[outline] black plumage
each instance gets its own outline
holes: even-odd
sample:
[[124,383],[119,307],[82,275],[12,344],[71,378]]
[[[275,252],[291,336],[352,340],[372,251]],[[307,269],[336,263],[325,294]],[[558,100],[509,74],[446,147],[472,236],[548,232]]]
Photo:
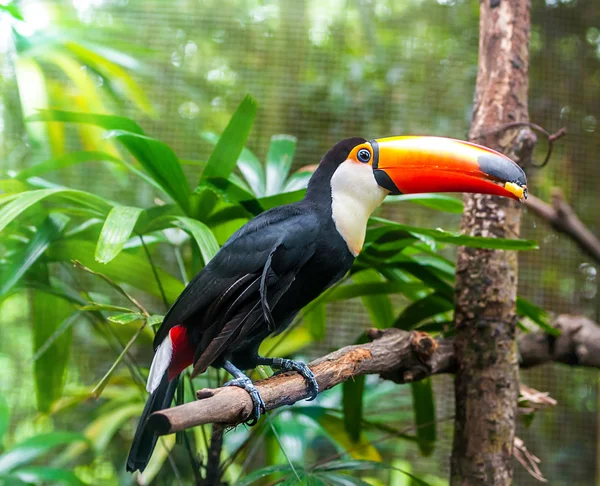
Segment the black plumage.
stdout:
[[[307,380],[314,399],[319,388],[309,368],[292,360],[260,358],[258,351],[261,342],[270,334],[283,331],[303,307],[344,276],[355,259],[336,227],[332,217],[331,179],[335,171],[356,145],[366,142],[361,138],[351,138],[338,143],[325,156],[310,180],[305,198],[300,202],[274,208],[259,215],[238,230],[188,285],[169,310],[154,340],[155,351],[164,342],[173,326],[184,326],[188,343],[194,350],[194,376],[203,372],[210,366],[223,367],[235,376],[231,384],[245,388],[252,396],[255,406],[254,421],[260,414],[262,400],[255,387],[239,370],[250,369],[262,363],[300,372]],[[157,435],[145,425],[152,412],[169,407],[175,393],[176,379],[169,380],[168,370],[151,394],[138,425],[127,462],[127,471],[144,470],[156,445]],[[173,360],[178,352],[175,346]]]
[[309,184],[306,197],[300,202],[271,209],[261,214],[245,225],[232,236],[210,262],[189,284],[171,308],[155,338],[155,349],[165,339],[170,328],[176,325],[184,325],[188,330],[188,335],[196,350],[194,361],[194,375],[204,372],[211,365],[222,366],[226,359],[242,370],[256,366],[258,346],[270,334],[280,332],[288,325],[303,307],[340,279],[350,268],[354,259],[343,239],[336,229],[332,217],[330,181],[335,170],[347,157],[351,149],[366,140],[359,137],[339,142],[325,155]]

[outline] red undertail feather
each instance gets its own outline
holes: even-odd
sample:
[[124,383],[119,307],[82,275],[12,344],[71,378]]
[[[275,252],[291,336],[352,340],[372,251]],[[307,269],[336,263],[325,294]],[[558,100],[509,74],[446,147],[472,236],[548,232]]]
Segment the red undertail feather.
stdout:
[[169,380],[173,379],[177,376],[187,367],[192,364],[195,352],[195,350],[188,338],[187,329],[181,325],[177,325],[170,330],[169,334],[172,344],[172,356],[168,371],[168,376]]

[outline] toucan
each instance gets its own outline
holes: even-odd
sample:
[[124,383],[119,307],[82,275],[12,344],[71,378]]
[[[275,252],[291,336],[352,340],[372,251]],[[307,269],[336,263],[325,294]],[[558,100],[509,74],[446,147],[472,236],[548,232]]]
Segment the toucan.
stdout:
[[305,196],[301,201],[273,208],[258,215],[235,232],[218,252],[187,286],[169,310],[154,340],[155,353],[148,376],[147,390],[150,394],[138,425],[127,462],[127,471],[144,470],[149,461],[158,437],[147,423],[152,412],[170,407],[181,371],[193,364],[192,377],[205,372],[208,367],[223,368],[234,377],[224,386],[238,386],[248,391],[254,403],[252,422],[256,422],[265,406],[257,389],[243,371],[262,365],[299,373],[305,378],[310,400],[318,394],[318,383],[306,364],[289,359],[261,357],[258,352],[260,344],[268,335],[281,332],[305,306],[345,275],[362,249],[369,217],[388,195],[435,192],[462,192],[492,194],[520,200],[527,197],[526,177],[522,169],[507,157],[493,150],[468,142],[439,137],[419,136],[404,136],[378,139],[350,138],[337,143],[323,158],[309,181]]

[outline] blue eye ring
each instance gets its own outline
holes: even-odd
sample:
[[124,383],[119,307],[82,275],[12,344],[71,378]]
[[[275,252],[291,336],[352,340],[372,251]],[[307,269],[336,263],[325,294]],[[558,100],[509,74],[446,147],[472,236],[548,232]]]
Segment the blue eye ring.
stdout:
[[371,153],[368,149],[362,148],[364,149],[360,149],[357,153],[357,157],[360,162],[365,163],[369,162],[371,159]]

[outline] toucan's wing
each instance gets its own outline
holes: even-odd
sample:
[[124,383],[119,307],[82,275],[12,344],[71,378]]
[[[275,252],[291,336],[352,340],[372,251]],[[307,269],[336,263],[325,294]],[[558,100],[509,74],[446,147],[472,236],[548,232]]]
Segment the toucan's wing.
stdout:
[[197,322],[187,322],[204,312],[210,314],[210,306],[221,301],[221,305],[227,305],[231,299],[235,299],[251,284],[264,291],[273,275],[282,275],[300,267],[303,260],[314,252],[315,242],[320,226],[316,215],[296,204],[272,209],[256,217],[241,228],[231,237],[208,264],[188,285],[169,310],[154,340],[155,348],[163,341],[172,327],[184,323],[193,327],[195,332],[203,332],[214,324],[213,319],[201,319]]

